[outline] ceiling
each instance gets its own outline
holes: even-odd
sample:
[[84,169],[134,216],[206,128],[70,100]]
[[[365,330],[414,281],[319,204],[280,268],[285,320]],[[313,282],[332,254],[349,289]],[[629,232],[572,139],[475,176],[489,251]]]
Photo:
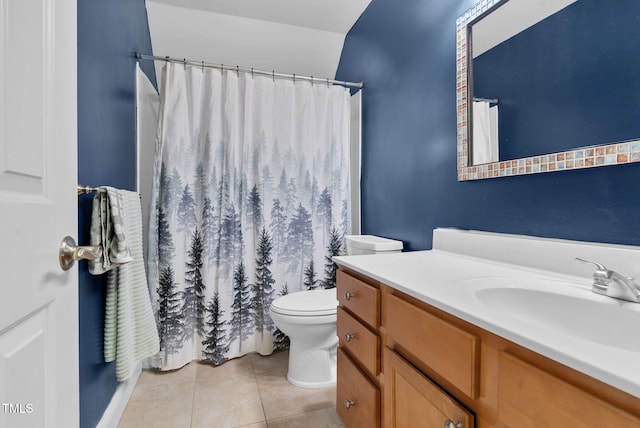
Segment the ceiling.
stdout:
[[372,0],[230,0],[152,0],[156,2],[191,9],[198,9],[221,14],[230,15],[303,27],[335,33],[346,34]]

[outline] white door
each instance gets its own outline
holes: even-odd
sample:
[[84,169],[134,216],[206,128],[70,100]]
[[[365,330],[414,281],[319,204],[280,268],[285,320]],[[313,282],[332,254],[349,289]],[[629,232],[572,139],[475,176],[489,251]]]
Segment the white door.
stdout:
[[0,0],[0,427],[78,427],[78,334],[77,267],[64,273],[58,263],[58,248],[63,236],[77,234],[77,186],[76,0]]

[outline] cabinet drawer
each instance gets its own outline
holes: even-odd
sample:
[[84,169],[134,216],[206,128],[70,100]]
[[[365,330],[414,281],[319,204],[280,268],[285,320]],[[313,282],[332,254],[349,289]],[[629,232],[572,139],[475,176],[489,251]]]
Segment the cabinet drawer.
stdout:
[[479,338],[423,310],[412,304],[393,295],[385,295],[387,333],[390,338],[448,381],[471,398],[477,398],[478,382],[478,366]]
[[346,428],[360,427],[365,428],[371,428],[380,427],[380,392],[365,376],[342,350],[338,348],[337,355],[337,390],[336,405],[337,411]]
[[380,292],[377,288],[373,287],[358,279],[338,270],[337,273],[337,295],[340,305],[347,308],[358,317],[374,329],[378,329],[380,317],[379,314]]
[[370,376],[374,377],[378,375],[380,371],[380,360],[379,356],[380,338],[357,320],[340,307],[337,308],[337,332],[339,339],[339,344],[342,349],[346,349],[351,356],[367,371]]
[[473,428],[475,423],[473,414],[468,411],[444,391],[398,355],[385,347],[385,399],[385,426],[397,428],[422,426],[427,427],[446,427],[447,420],[451,422],[451,426],[459,426],[465,428]]
[[522,428],[546,426],[571,427],[640,427],[640,419],[633,416],[559,379],[554,376],[511,355],[501,352],[499,356],[499,397],[498,414],[500,421],[509,426]]

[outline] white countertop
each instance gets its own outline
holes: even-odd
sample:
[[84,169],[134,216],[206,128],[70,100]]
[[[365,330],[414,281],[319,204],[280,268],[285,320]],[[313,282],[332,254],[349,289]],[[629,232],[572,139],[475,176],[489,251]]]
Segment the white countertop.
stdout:
[[[334,257],[336,263],[379,281],[466,321],[626,392],[640,398],[640,352],[594,343],[559,330],[516,319],[481,303],[463,288],[465,280],[486,277],[501,277],[514,280],[533,279],[561,281],[569,286],[575,294],[584,292],[584,297],[606,305],[623,305],[640,314],[640,304],[625,302],[591,293],[591,276],[573,276],[439,250],[401,253]],[[629,328],[636,329],[640,341],[640,325],[611,325],[612,330]],[[540,317],[545,318],[545,307],[540,307]],[[604,318],[600,321],[606,325],[608,319]],[[591,317],[599,317],[596,312]]]

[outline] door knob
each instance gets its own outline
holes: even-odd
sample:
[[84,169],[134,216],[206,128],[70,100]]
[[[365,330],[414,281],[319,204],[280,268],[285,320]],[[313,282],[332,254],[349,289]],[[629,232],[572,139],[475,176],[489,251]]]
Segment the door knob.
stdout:
[[59,259],[60,265],[63,270],[69,270],[74,265],[75,261],[83,259],[93,260],[102,256],[102,247],[98,246],[78,246],[75,240],[71,236],[66,236],[61,242],[59,250]]

